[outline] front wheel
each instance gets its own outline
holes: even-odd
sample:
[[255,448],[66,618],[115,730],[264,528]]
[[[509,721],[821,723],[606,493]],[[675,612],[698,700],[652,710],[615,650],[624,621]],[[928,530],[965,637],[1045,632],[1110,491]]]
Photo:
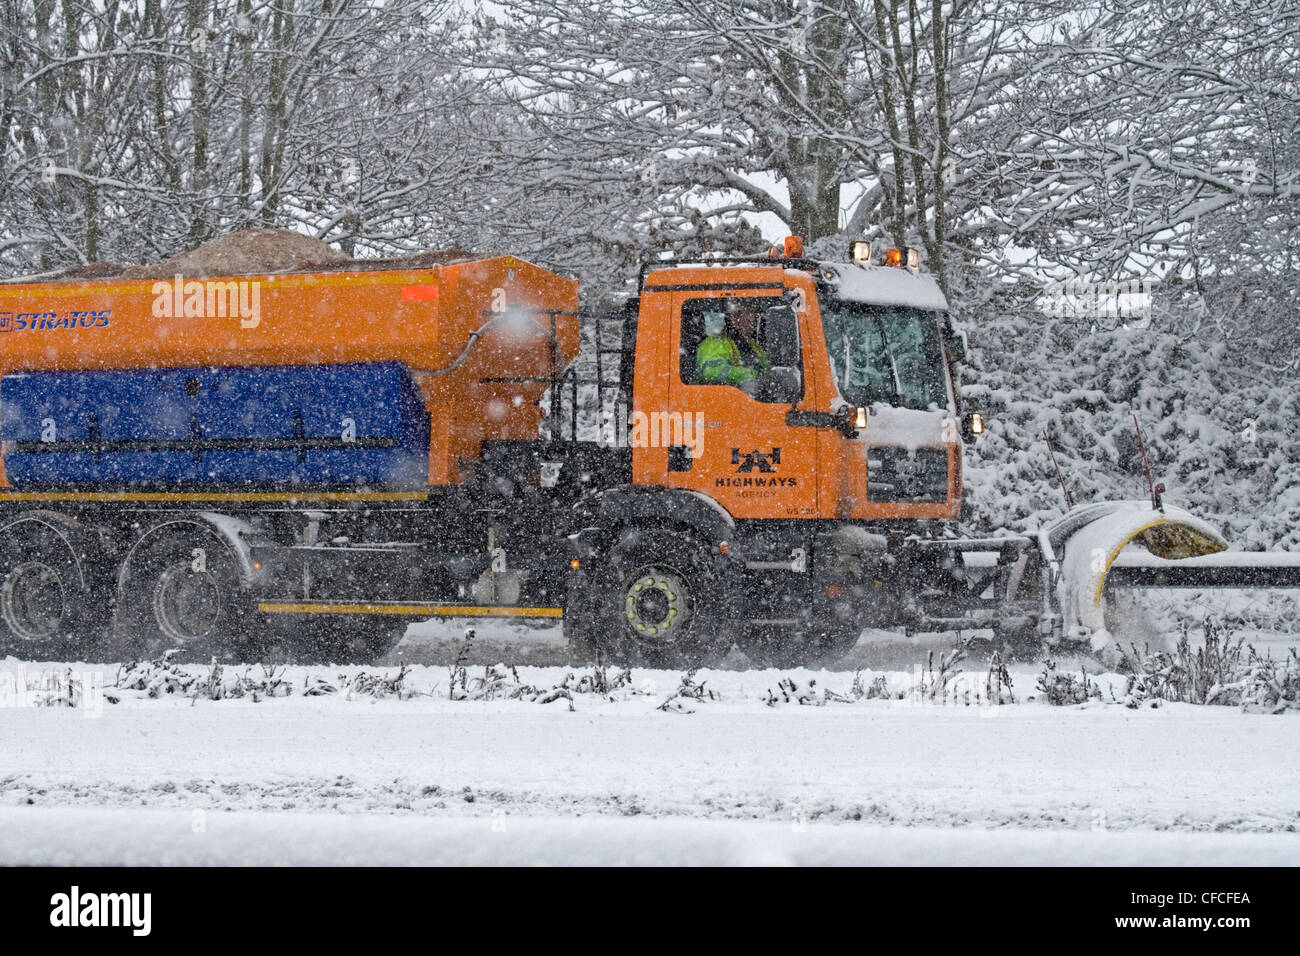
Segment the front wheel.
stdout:
[[707,549],[683,533],[659,529],[628,529],[608,554],[606,566],[595,583],[590,622],[583,630],[616,663],[657,667],[696,667],[710,664],[730,650],[733,631],[724,605],[725,596],[719,568]]

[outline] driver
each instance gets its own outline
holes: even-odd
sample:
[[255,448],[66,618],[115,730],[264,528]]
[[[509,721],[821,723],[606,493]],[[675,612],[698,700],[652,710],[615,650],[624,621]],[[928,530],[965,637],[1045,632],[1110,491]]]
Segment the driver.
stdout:
[[[697,349],[696,360],[698,378],[701,383],[731,384],[745,388],[762,374],[771,369],[765,353],[753,340],[757,322],[754,316],[747,312],[738,315],[734,323],[729,324],[721,309],[712,309],[704,313],[704,338]],[[738,334],[744,344],[744,352],[732,336],[732,332]]]

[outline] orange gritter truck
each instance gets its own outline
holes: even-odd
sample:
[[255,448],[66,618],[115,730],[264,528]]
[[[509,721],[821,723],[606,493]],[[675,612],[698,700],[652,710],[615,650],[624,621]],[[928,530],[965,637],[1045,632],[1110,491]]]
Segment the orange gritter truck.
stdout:
[[[463,258],[425,266],[352,262],[311,272],[0,284],[0,647],[30,658],[104,658],[177,648],[188,658],[252,659],[276,651],[296,660],[370,661],[389,651],[412,620],[443,616],[561,618],[574,655],[653,665],[708,664],[737,646],[758,664],[820,664],[842,657],[867,626],[921,629],[985,628],[1019,644],[1096,637],[1105,588],[1116,586],[1297,585],[1300,571],[1284,560],[1260,569],[1213,558],[1225,546],[1206,525],[1161,503],[1080,509],[1036,535],[961,538],[962,449],[983,423],[961,407],[953,376],[965,350],[938,285],[901,249],[874,261],[867,243],[855,243],[843,262],[813,261],[794,238],[758,257],[658,262],[641,272],[639,294],[615,315],[580,315],[577,283],[515,257]],[[1106,559],[1084,567],[1070,544],[1082,531]],[[1156,557],[1134,564],[1119,553],[1135,542]]]

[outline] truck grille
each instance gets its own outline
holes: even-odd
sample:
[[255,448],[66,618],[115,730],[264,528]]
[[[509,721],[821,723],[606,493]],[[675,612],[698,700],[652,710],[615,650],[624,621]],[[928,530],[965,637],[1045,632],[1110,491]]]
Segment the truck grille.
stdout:
[[872,446],[868,452],[868,502],[910,502],[941,503],[946,501],[948,486],[948,457],[945,449],[918,449],[913,452],[899,447]]

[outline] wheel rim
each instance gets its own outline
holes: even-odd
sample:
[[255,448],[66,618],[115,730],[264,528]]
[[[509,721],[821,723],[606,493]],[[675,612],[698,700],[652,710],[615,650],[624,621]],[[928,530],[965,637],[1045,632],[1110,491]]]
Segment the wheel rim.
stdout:
[[209,571],[195,572],[188,562],[182,561],[167,567],[160,575],[154,590],[152,603],[155,619],[162,633],[170,640],[183,644],[194,642],[211,635],[216,628],[223,608],[221,590],[216,578]]
[[689,626],[693,613],[693,600],[684,579],[676,570],[665,567],[650,567],[637,572],[629,581],[624,590],[624,605],[625,617],[631,632],[639,642],[656,645],[668,645],[678,641]]
[[0,591],[0,615],[11,632],[24,642],[46,642],[58,634],[63,624],[67,606],[62,578],[56,569],[41,561],[28,561],[14,567],[6,576]]

